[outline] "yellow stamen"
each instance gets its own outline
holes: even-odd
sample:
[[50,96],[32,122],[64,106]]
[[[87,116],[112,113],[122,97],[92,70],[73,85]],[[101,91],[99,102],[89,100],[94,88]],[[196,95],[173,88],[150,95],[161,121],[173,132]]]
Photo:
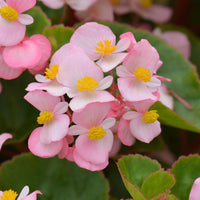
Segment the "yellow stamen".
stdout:
[[13,8],[9,6],[2,6],[0,9],[1,17],[8,20],[13,21],[17,20],[18,18],[18,12]]
[[158,119],[159,115],[158,113],[157,115],[157,110],[150,110],[152,111],[145,112],[143,117],[142,120],[143,121],[146,123],[153,123]]
[[59,65],[52,65],[49,70],[49,68],[46,68],[45,75],[47,80],[48,79],[56,79],[56,78],[58,71]]
[[94,48],[99,52],[95,52],[95,54],[100,54],[102,56],[107,55],[113,52],[114,52],[117,47],[116,45],[111,45],[111,41],[107,40],[105,40],[104,43],[104,45],[102,41],[101,41],[97,43],[98,46]]
[[38,124],[45,124],[46,122],[50,122],[53,118],[54,115],[53,115],[51,111],[45,111],[41,112],[42,113],[38,116],[40,117],[37,117],[37,120]]
[[152,4],[152,0],[141,0],[141,5],[142,7],[147,8],[151,6]]
[[83,78],[80,79],[82,80],[78,80],[78,84],[76,85],[77,89],[81,92],[85,91],[87,92],[91,92],[95,91],[94,88],[98,88],[96,87],[100,84],[92,77],[86,76]]
[[104,128],[100,126],[96,127],[95,126],[93,127],[89,130],[86,132],[89,133],[87,136],[90,140],[98,140],[103,138],[106,133],[107,132],[103,129]]
[[147,69],[142,67],[138,67],[135,72],[132,73],[136,76],[135,77],[139,78],[137,79],[142,82],[142,81],[147,82],[148,82],[152,79],[151,78],[150,70]]
[[15,200],[18,194],[14,191],[10,189],[11,190],[8,190],[4,191],[2,195],[0,197],[1,200]]
[[120,0],[109,0],[113,5],[117,5],[118,4]]

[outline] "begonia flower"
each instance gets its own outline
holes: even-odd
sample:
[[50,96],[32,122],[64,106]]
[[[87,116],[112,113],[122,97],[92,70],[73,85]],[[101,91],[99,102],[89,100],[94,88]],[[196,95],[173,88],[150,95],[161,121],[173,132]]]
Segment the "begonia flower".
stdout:
[[116,45],[116,37],[109,27],[99,24],[95,22],[88,22],[77,29],[72,36],[70,42],[78,46],[83,49],[88,56],[93,60],[97,60],[97,63],[105,73],[111,70],[123,61],[127,54],[127,53],[122,52],[129,48],[130,42],[131,42],[129,37],[125,37],[119,40],[119,41]]
[[29,192],[29,188],[28,186],[24,186],[24,187],[21,191],[18,197],[18,194],[16,192],[10,189],[11,190],[0,191],[0,200],[16,200],[14,199],[19,200],[36,200],[37,198],[37,194],[43,194],[38,190],[37,190],[31,193],[32,194],[28,194]]
[[88,1],[84,0],[39,0],[41,1],[48,7],[54,9],[58,9],[64,6],[65,3],[69,5],[72,9],[77,10],[84,10],[89,9],[87,8],[91,6],[91,5],[97,1],[98,0],[86,0]]
[[70,43],[63,46],[58,52],[60,60],[56,63],[60,66],[58,67],[57,80],[58,82],[67,88],[67,95],[72,99],[69,104],[70,108],[74,111],[74,110],[78,110],[84,108],[88,103],[97,102],[112,102],[115,98],[108,92],[104,90],[111,86],[113,80],[112,76],[108,76],[104,78],[104,75],[101,69],[86,55],[82,49]]
[[7,65],[4,60],[3,57],[2,52],[3,54],[3,49],[4,48],[0,47],[0,78],[2,78],[8,80],[14,79],[20,76],[25,69],[23,68],[12,68]]
[[38,128],[36,132],[40,135],[38,139],[39,139],[41,143],[46,144],[48,144],[54,142],[58,142],[64,138],[66,136],[68,129],[70,121],[68,115],[64,114],[67,111],[68,107],[68,103],[66,102],[60,102],[60,98],[51,95],[46,92],[37,90],[27,93],[24,97],[25,99],[40,111],[40,114],[37,119],[38,124],[43,125],[42,127]]
[[0,45],[4,46],[8,46],[15,45],[22,41],[25,35],[26,29],[26,25],[28,25],[33,23],[33,19],[30,15],[26,14],[22,14],[22,12],[26,11],[35,6],[36,2],[36,0],[8,0],[5,2],[4,0],[0,0]]
[[[122,116],[122,120],[124,121],[119,122],[118,133],[119,138],[122,138],[122,143],[124,140],[127,145],[130,145],[132,142],[127,141],[128,138],[130,141],[130,133],[131,133],[133,137],[143,142],[148,143],[150,142],[161,133],[160,122],[156,119],[158,119],[159,115],[156,110],[148,110],[151,104],[155,102],[151,100],[143,100],[145,101],[134,102],[135,107],[136,111],[129,111]],[[127,125],[129,125],[129,130],[127,130]],[[126,134],[126,136],[123,135]],[[126,131],[123,130],[125,129]]]
[[119,76],[118,80],[118,87],[121,94],[123,98],[128,101],[138,101],[147,99],[158,100],[158,96],[154,93],[159,86],[160,88],[161,82],[154,74],[161,65],[162,63],[159,58],[159,55],[155,48],[151,46],[147,40],[143,39],[141,41],[135,44],[133,49],[130,52],[128,56],[121,66],[117,67],[117,75]]
[[75,148],[73,152],[73,157],[78,166],[85,168],[92,171],[102,170],[108,165],[109,153],[111,150],[113,143],[113,135],[110,129],[115,123],[115,118],[105,118],[110,109],[110,103],[92,103],[87,105],[84,109],[79,112],[73,112],[72,120],[76,125],[71,126],[69,130],[69,135],[79,135],[75,142]]
[[12,134],[8,133],[4,133],[0,134],[0,151],[1,149],[3,144],[7,139],[11,139],[12,138]]
[[168,22],[172,15],[172,9],[168,7],[160,5],[154,4],[153,4],[152,0],[130,0],[130,6],[133,12],[137,13],[139,15],[145,19],[152,20],[153,22],[160,23]]
[[170,45],[177,49],[186,59],[190,59],[189,58],[191,54],[191,47],[190,42],[186,35],[184,33],[177,31],[170,31],[160,32],[162,31],[158,28],[156,28],[153,32],[153,34],[157,36],[165,41]]
[[41,70],[46,64],[51,54],[51,45],[48,39],[44,36],[40,34],[35,34],[29,38],[25,37],[23,41],[16,45],[11,46],[3,48],[3,58],[6,64],[11,67],[14,68],[23,68],[35,70]]
[[196,179],[193,184],[189,195],[189,200],[199,200],[200,198],[200,177]]

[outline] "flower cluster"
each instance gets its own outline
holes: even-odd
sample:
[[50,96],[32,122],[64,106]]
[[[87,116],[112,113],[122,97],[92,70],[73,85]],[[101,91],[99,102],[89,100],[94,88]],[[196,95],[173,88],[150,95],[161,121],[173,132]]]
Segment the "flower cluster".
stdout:
[[51,54],[51,45],[48,39],[44,36],[40,34],[35,34],[30,37],[26,36],[26,25],[32,24],[34,20],[30,15],[26,14],[21,14],[24,12],[35,6],[37,0],[20,0],[22,1],[9,0],[5,1],[1,0],[0,3],[0,78],[7,79],[7,80],[14,79],[21,75],[24,70],[28,69],[32,73],[38,73],[44,69]]
[[137,43],[132,33],[128,32],[120,35],[120,40],[116,43],[116,37],[109,27],[93,22],[89,22],[79,27],[72,36],[70,42],[63,46],[53,54],[50,64],[43,75],[37,73],[36,78],[37,82],[30,83],[26,89],[28,92],[24,98],[41,112],[36,120],[40,126],[33,131],[29,138],[28,145],[31,152],[36,155],[45,158],[57,155],[61,158],[65,158],[75,162],[81,167],[93,171],[104,169],[108,164],[108,159],[111,154],[118,149],[114,143],[114,136],[118,137],[121,142],[126,145],[132,145],[135,139],[148,143],[161,133],[161,128],[158,120],[159,114],[156,110],[149,110],[150,106],[160,99],[161,80],[169,80],[155,74],[162,64],[157,51],[147,40],[143,39]]

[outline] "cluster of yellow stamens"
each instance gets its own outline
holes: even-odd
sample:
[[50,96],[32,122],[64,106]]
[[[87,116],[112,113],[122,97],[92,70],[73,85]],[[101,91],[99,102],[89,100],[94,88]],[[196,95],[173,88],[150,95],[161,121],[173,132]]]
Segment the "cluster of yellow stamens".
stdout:
[[157,112],[157,110],[150,110],[152,111],[145,112],[143,117],[142,120],[143,121],[146,123],[153,123],[158,119],[159,115]]
[[107,132],[103,129],[104,128],[100,126],[96,127],[95,126],[93,127],[89,130],[86,132],[88,133],[87,136],[90,140],[98,140],[103,138],[106,133]]
[[137,77],[139,81],[144,82],[148,82],[152,79],[151,78],[150,70],[147,69],[142,67],[138,67],[135,72],[132,73],[136,76],[134,77]]
[[0,9],[0,11],[1,17],[5,19],[10,21],[14,21],[18,19],[18,12],[13,8],[9,6],[2,6]]
[[10,189],[11,190],[8,190],[4,191],[2,195],[0,197],[1,200],[15,200],[18,194],[14,191]]
[[46,68],[45,75],[47,79],[56,79],[56,78],[58,71],[59,65],[52,65],[49,70],[49,68]]
[[109,40],[105,40],[104,43],[101,41],[97,43],[97,46],[99,46],[94,48],[99,52],[95,52],[95,54],[100,54],[102,56],[107,55],[113,52],[114,52],[117,47],[116,45],[111,45],[111,41]]
[[54,115],[53,115],[51,111],[44,111],[40,113],[39,117],[37,117],[37,120],[38,124],[45,124],[46,122],[50,122],[53,118]]
[[80,79],[82,80],[78,80],[78,85],[77,83],[76,87],[80,92],[86,91],[87,92],[91,92],[95,91],[94,88],[97,88],[99,84],[93,77],[86,76],[83,78]]
[[152,0],[141,0],[141,5],[142,7],[147,8],[151,6],[152,4]]

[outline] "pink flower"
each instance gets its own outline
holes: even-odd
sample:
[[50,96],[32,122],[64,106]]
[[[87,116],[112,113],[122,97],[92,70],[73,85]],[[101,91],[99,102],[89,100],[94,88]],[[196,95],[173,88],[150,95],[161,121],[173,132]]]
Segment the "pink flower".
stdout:
[[122,51],[124,51],[128,48],[130,44],[130,40],[129,37],[122,38],[116,45],[116,37],[111,30],[111,29],[106,26],[99,24],[95,22],[89,22],[79,27],[74,33],[71,38],[70,42],[78,46],[83,49],[88,56],[93,60],[97,60],[97,63],[105,73],[111,70],[115,67],[122,62],[127,55],[127,53],[122,53]]
[[118,135],[122,142],[123,143],[127,145],[132,145],[131,135],[135,137],[137,139],[143,142],[148,143],[150,142],[161,133],[160,122],[156,119],[160,116],[159,115],[156,110],[152,110],[148,111],[148,110],[151,104],[152,106],[153,101],[146,101],[134,102],[136,111],[129,111],[123,115],[123,116],[119,123],[118,130]]
[[72,99],[69,104],[70,108],[74,111],[74,110],[78,110],[84,108],[88,103],[95,102],[109,102],[114,100],[114,97],[108,92],[103,90],[111,86],[113,80],[112,76],[108,76],[104,78],[104,75],[101,69],[84,53],[82,49],[70,43],[65,45],[57,52],[60,56],[57,57],[60,58],[58,72],[56,77],[57,77],[58,82],[67,88],[67,95]]
[[113,143],[113,135],[110,129],[115,123],[115,118],[105,118],[110,109],[110,103],[92,103],[87,105],[84,109],[79,112],[73,112],[72,120],[76,125],[70,127],[69,132],[70,135],[79,135],[75,143],[75,148],[73,154],[74,160],[80,167],[85,168],[92,171],[101,170],[105,168],[108,164],[109,153],[111,150]]
[[118,78],[118,87],[123,98],[124,98],[128,101],[139,101],[147,99],[158,100],[158,96],[155,93],[157,89],[161,84],[160,80],[154,75],[162,63],[159,58],[159,55],[155,48],[151,46],[147,40],[143,39],[141,41],[135,44],[133,49],[130,52],[128,56],[124,62],[122,66],[117,67],[117,75],[121,78]]
[[196,179],[193,184],[190,192],[189,199],[190,200],[199,200],[200,198],[200,177]]
[[166,31],[162,33],[160,29],[158,28],[153,31],[153,34],[157,36],[165,41],[170,45],[174,47],[182,54],[183,54],[186,59],[190,59],[189,58],[191,54],[191,47],[190,42],[186,35],[184,33],[176,31]]
[[90,6],[98,0],[86,0],[88,1],[84,0],[39,0],[41,1],[47,6],[54,9],[58,9],[64,6],[65,3],[67,3],[72,9],[77,10],[85,10]]
[[3,56],[5,63],[9,66],[13,68],[25,68],[37,70],[41,70],[46,64],[51,54],[51,45],[48,39],[44,36],[40,34],[37,34],[30,37],[31,38],[25,37],[23,41],[16,45],[5,47],[3,51]]
[[9,133],[2,133],[0,136],[0,150],[1,150],[3,143],[8,139],[12,138],[12,135]]
[[[29,191],[29,187],[27,186],[25,186],[20,193],[19,196],[18,195],[16,192],[10,189],[11,190],[1,191],[0,192],[0,199],[10,199],[15,200],[15,199],[18,200],[36,200],[37,198],[37,194],[42,194],[39,190],[35,191],[32,193],[28,195]],[[18,197],[17,199],[16,199],[17,195]]]
[[18,44],[24,38],[26,30],[26,25],[32,24],[33,23],[33,19],[30,15],[21,13],[35,6],[36,2],[36,0],[7,0],[6,2],[2,0],[0,0],[0,45],[5,46],[9,46]]
[[172,15],[172,9],[164,6],[152,4],[152,0],[130,0],[130,6],[132,10],[132,11],[136,13],[145,19],[148,19],[154,21],[152,22],[161,23],[167,22],[170,19]]
[[53,96],[43,91],[34,91],[27,93],[24,98],[41,112],[37,120],[38,124],[43,125],[42,127],[39,127],[34,130],[31,134],[30,138],[29,139],[29,149],[36,155],[38,155],[42,157],[48,157],[54,155],[55,155],[61,150],[63,142],[62,140],[66,135],[68,131],[68,127],[70,122],[68,115],[64,114],[67,110],[68,106],[67,102],[60,102],[60,98],[58,97]]

